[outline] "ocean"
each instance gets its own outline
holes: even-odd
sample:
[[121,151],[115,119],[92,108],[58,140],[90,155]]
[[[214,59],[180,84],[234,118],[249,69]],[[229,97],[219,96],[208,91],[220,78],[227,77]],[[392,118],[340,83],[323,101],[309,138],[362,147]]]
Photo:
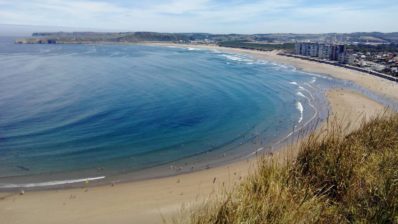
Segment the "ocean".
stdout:
[[260,151],[270,151],[294,138],[305,128],[312,128],[327,117],[329,107],[323,92],[328,88],[338,86],[347,87],[353,84],[325,76],[298,71],[293,67],[255,59],[247,55],[229,54],[213,50],[159,46],[89,44],[85,45],[15,45],[12,38],[2,38],[0,45],[0,189],[65,186],[89,181],[101,183],[163,176],[203,169],[251,156]]

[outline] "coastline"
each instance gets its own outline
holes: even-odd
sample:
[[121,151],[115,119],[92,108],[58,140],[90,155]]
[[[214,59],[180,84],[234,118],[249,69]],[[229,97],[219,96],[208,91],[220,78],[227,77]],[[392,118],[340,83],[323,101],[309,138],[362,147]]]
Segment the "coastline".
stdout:
[[191,45],[167,43],[142,43],[143,45],[154,46],[162,46],[166,47],[169,46],[187,48],[194,48],[210,50],[217,50],[223,52],[230,53],[245,54],[261,60],[261,59],[278,63],[292,66],[300,70],[305,72],[326,75],[336,78],[353,82],[367,89],[393,99],[398,100],[398,88],[396,83],[382,78],[346,68],[333,66],[301,59],[278,55],[279,51],[262,51],[232,48],[222,47],[214,45]]
[[[298,91],[305,91],[304,94],[300,93],[292,106],[292,112],[298,112],[297,117],[297,125],[295,114],[290,122],[285,122],[284,125],[276,124],[278,131],[273,130],[267,135],[257,130],[269,130],[263,121],[268,119],[258,118],[253,126],[247,127],[244,133],[223,144],[213,147],[193,156],[189,156],[165,163],[152,166],[148,166],[139,170],[130,170],[121,168],[119,172],[115,172],[107,167],[102,167],[99,165],[90,169],[84,169],[74,170],[70,172],[56,172],[30,175],[26,172],[26,176],[11,175],[0,179],[0,191],[13,192],[23,190],[27,191],[44,190],[50,190],[86,187],[88,181],[90,187],[104,185],[109,185],[113,183],[132,182],[178,175],[189,173],[225,165],[246,159],[253,156],[260,151],[273,152],[282,146],[290,143],[298,138],[300,130],[306,129],[306,127],[312,128],[317,125],[318,121],[325,120],[328,113],[327,101],[324,92],[318,83],[311,85],[310,84],[315,83],[316,78],[314,76],[310,82],[308,79],[308,88],[317,89],[316,91],[310,91],[296,82],[285,82],[287,86],[295,85]],[[249,60],[257,64],[254,59],[240,59],[239,56],[235,57],[230,57],[226,54],[215,54],[211,53],[209,55],[225,58],[229,60]],[[282,66],[268,65],[278,69],[285,69],[295,74],[294,69],[281,65]],[[266,105],[264,99],[260,99],[259,104]],[[308,74],[296,74],[307,78]],[[296,80],[293,75],[289,80]],[[296,97],[296,91],[291,94]],[[306,108],[304,112],[302,102]],[[280,117],[275,116],[275,120]],[[175,48],[170,51],[174,52]],[[258,63],[260,67],[262,63]]]
[[[29,192],[22,196],[8,193],[0,193],[0,215],[6,223],[107,223],[111,222],[122,223],[158,223],[162,221],[162,214],[167,218],[179,211],[183,203],[199,202],[207,198],[210,194],[233,186],[250,173],[255,165],[255,158],[236,162],[215,168],[169,177],[118,184],[114,186],[109,186],[88,187],[72,189]],[[386,80],[346,69],[306,61],[298,59],[291,59],[278,55],[274,52],[260,52],[249,50],[222,48],[214,46],[203,46],[209,49],[214,49],[229,53],[242,53],[258,58],[285,64],[291,65],[306,72],[325,74],[338,78],[351,81],[372,91],[394,99],[398,99],[398,88],[395,83],[389,84]],[[327,95],[333,115],[349,125],[353,121],[358,121],[359,117],[369,117],[383,111],[384,106],[358,93],[340,89],[328,91]],[[50,210],[55,211],[50,214],[45,214]],[[196,46],[187,45],[191,47],[204,47]],[[279,153],[283,155],[283,150]]]

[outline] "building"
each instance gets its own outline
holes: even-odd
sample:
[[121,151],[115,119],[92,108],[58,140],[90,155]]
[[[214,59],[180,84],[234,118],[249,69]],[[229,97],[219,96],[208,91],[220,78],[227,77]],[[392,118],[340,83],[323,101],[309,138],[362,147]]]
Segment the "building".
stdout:
[[350,50],[346,50],[344,45],[343,44],[344,48],[343,51],[338,53],[338,59],[339,63],[344,64],[353,64],[355,59],[353,52],[350,48]]
[[301,46],[301,55],[306,56],[310,56],[310,43],[302,43]]
[[320,44],[319,46],[318,53],[318,57],[322,59],[324,59],[331,60],[332,48],[332,46],[328,44]]
[[349,55],[346,51],[346,47],[345,45],[337,44],[333,44],[311,43],[296,43],[295,46],[295,52],[296,54],[310,57],[317,57],[321,59],[331,60],[334,61],[338,61],[341,63],[348,63],[349,59]]
[[356,60],[358,56],[359,55],[355,54],[348,53],[346,57],[348,58],[346,62],[347,64],[354,65]]
[[311,43],[309,46],[309,56],[312,57],[318,57],[319,44]]
[[302,44],[298,43],[296,43],[295,46],[295,54],[300,55],[301,55],[301,48]]
[[393,74],[398,74],[398,67],[391,67],[391,70]]
[[314,57],[318,57],[319,45],[320,44],[314,43],[296,43],[295,46],[295,53],[299,55]]
[[340,59],[344,58],[345,53],[346,49],[345,45],[333,45],[332,48],[332,56],[330,60],[336,61],[340,61]]

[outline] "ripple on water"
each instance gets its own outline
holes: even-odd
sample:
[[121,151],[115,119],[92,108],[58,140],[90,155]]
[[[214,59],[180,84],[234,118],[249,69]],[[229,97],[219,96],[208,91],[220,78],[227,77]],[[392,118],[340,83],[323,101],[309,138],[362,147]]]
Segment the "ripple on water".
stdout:
[[[315,98],[311,93],[312,89],[303,87],[305,83],[315,85],[326,81],[300,72],[287,66],[256,60],[248,56],[189,48],[185,49],[164,47],[100,45],[30,46],[26,45],[17,50],[11,45],[0,49],[0,67],[4,68],[0,76],[0,105],[3,109],[0,113],[0,183],[5,183],[1,178],[75,172],[79,170],[96,170],[100,166],[107,175],[94,175],[78,176],[71,181],[110,175],[120,172],[132,172],[211,152],[226,154],[249,154],[256,149],[268,147],[291,132],[292,127],[309,119],[315,111],[304,109]],[[49,184],[68,184],[59,180],[41,182]],[[18,179],[20,186],[28,186],[22,179]],[[241,147],[245,141],[255,145]]]

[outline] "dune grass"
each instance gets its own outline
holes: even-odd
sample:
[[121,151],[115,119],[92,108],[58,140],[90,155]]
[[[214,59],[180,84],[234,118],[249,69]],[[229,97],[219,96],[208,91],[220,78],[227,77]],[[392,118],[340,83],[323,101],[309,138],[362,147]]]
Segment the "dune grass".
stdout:
[[353,223],[398,223],[398,114],[388,115],[387,114],[373,119],[365,123],[357,130],[347,134],[337,125],[330,125],[324,133],[311,134],[299,144],[297,157],[283,164],[270,157],[260,157],[256,171],[232,191],[226,192],[200,206],[187,211],[174,222],[179,223],[193,223],[197,224],[212,223]]

